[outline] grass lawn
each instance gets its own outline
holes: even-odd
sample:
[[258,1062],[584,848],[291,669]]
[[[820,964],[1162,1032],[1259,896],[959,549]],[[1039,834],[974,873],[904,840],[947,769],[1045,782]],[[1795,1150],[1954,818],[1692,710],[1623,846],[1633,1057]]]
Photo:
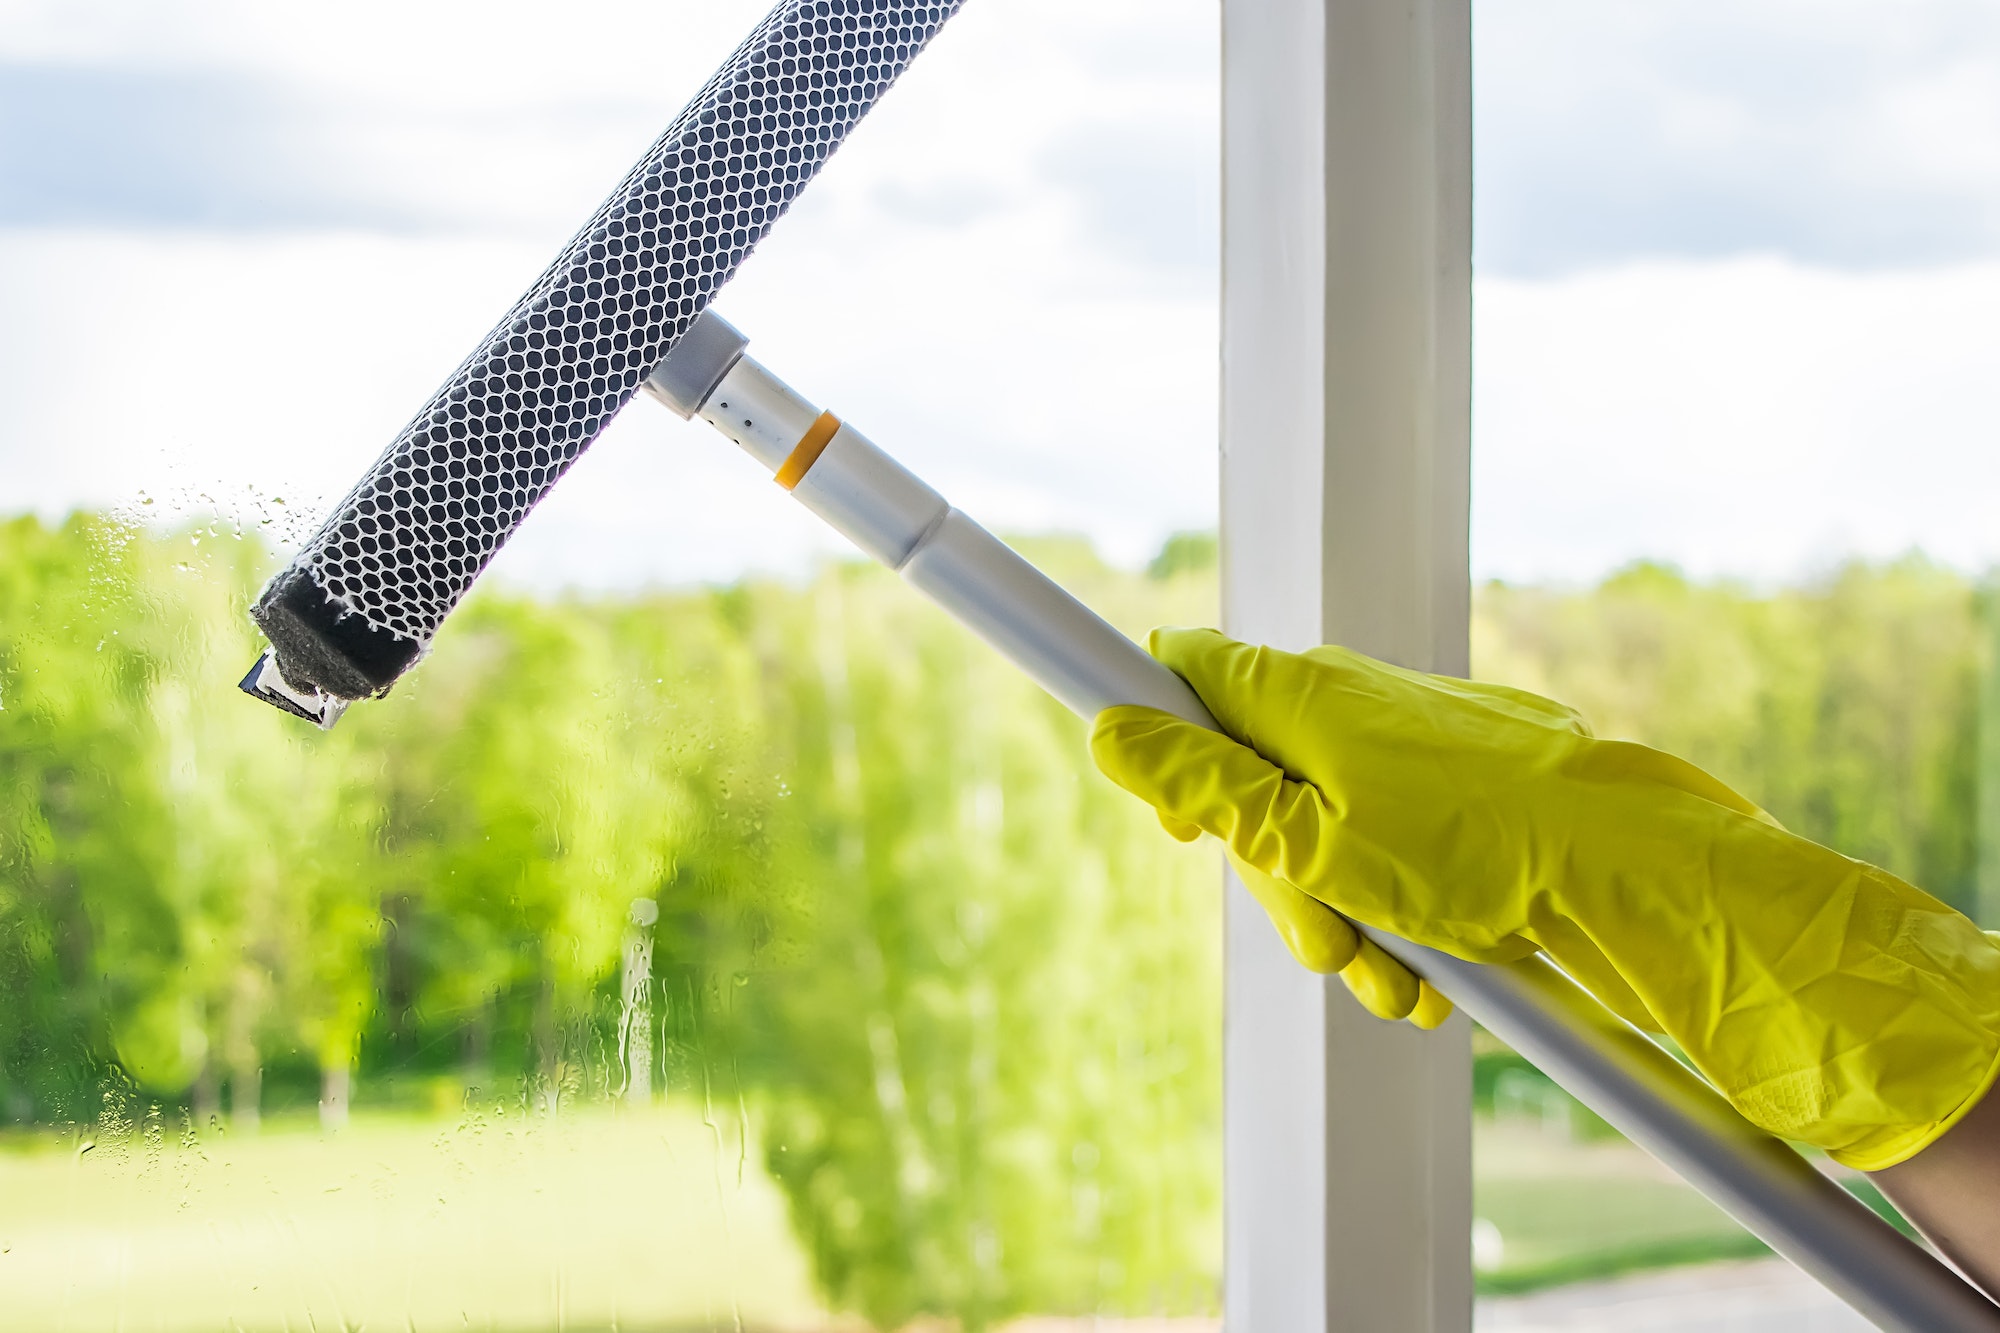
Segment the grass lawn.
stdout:
[[1525,1121],[1480,1117],[1475,1140],[1475,1214],[1498,1230],[1497,1254],[1488,1245],[1476,1277],[1479,1292],[1493,1294],[1521,1291],[1645,1268],[1765,1254],[1767,1249],[1706,1199],[1638,1149],[1618,1138],[1576,1143],[1546,1133]]
[[435,1120],[412,1114],[359,1115],[344,1133],[324,1138],[313,1124],[273,1122],[254,1138],[213,1135],[185,1144],[170,1126],[78,1150],[86,1139],[0,1136],[0,1330],[290,1330],[818,1329],[834,1327],[814,1300],[804,1257],[790,1238],[782,1200],[728,1122],[711,1127],[692,1109],[673,1107],[646,1113],[597,1108],[552,1118],[482,1113]]
[[[732,1117],[709,1125],[697,1109],[675,1104],[646,1112],[596,1106],[550,1118],[489,1110],[453,1116],[375,1111],[330,1138],[309,1121],[272,1121],[254,1138],[215,1132],[190,1140],[165,1124],[124,1135],[0,1134],[0,1332],[272,1330],[851,1330],[860,1326],[822,1311],[778,1195]],[[1522,1118],[1477,1118],[1475,1208],[1487,1232],[1478,1290],[1497,1295],[1658,1266],[1764,1253],[1761,1245],[1695,1192],[1622,1139],[1573,1143]],[[1035,1329],[1088,1328],[1089,1322],[1041,1321]],[[1175,1322],[1176,1329],[1212,1329],[1212,1321]]]

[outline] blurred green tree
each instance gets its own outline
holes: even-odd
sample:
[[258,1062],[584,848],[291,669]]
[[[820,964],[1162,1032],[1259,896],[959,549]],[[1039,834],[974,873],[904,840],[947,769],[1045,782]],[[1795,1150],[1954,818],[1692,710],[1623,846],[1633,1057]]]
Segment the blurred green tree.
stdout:
[[1473,659],[1476,674],[1553,696],[1580,709],[1600,734],[1645,741],[1710,768],[1801,834],[1900,873],[1957,906],[1972,908],[1976,878],[1979,694],[1984,647],[1974,589],[1964,577],[1914,556],[1885,566],[1849,565],[1807,586],[1766,593],[1728,582],[1695,584],[1665,566],[1639,564],[1588,590],[1569,591],[1489,585],[1476,598]]
[[[324,1125],[416,1081],[509,1088],[542,1110],[643,1085],[749,1124],[831,1300],[888,1327],[931,1313],[977,1328],[1025,1311],[1169,1311],[1213,1308],[1219,1190],[1220,910],[1213,852],[1176,845],[1088,767],[1082,725],[881,569],[835,563],[811,579],[612,597],[539,598],[488,587],[466,604],[418,673],[323,736],[229,689],[258,647],[244,610],[271,557],[213,522],[159,534],[82,516],[0,524],[0,1113],[16,1120],[89,1120],[110,1085],[232,1114],[247,1127],[276,1093],[316,1090]],[[1995,754],[1987,602],[1961,576],[1912,558],[1770,593],[1639,565],[1586,590],[1484,587],[1475,601],[1477,671],[1578,705],[1603,733],[1644,739],[1706,764],[1800,830],[1970,905],[1979,880],[1982,738]],[[1215,542],[1184,533],[1140,577],[1108,567],[1078,538],[1024,540],[1022,549],[1126,630],[1214,619]]]
[[[1146,814],[1088,771],[1081,723],[883,571],[854,565],[825,571],[790,616],[788,660],[811,668],[794,676],[780,733],[795,740],[786,872],[814,882],[810,953],[757,985],[777,1047],[760,1066],[770,1086],[767,1164],[791,1197],[794,1217],[832,1294],[888,1327],[925,1312],[955,1314],[971,1328],[1030,1309],[1191,1310],[1211,1304],[1209,1231],[1220,1187],[1211,1150],[1219,1113],[1219,906],[1214,858],[1159,838]],[[1034,554],[1127,624],[1211,616],[1207,578],[1144,583],[1113,573],[1075,543],[1037,544]]]

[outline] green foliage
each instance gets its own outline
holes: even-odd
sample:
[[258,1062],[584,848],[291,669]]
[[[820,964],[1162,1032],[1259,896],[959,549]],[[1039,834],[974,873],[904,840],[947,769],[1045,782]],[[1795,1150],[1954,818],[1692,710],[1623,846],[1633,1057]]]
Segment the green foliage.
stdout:
[[[538,599],[487,589],[454,616],[431,656],[389,699],[359,707],[324,736],[232,689],[259,646],[244,612],[268,557],[211,526],[149,536],[81,517],[0,525],[0,1116],[45,1122],[90,1119],[109,1082],[214,1111],[306,1102],[355,1075],[363,1099],[424,1086],[506,1092],[543,1111],[647,1082],[719,1116],[748,1118],[828,1299],[887,1327],[938,1314],[974,1329],[1022,1312],[1212,1309],[1219,1195],[1220,915],[1213,853],[1175,844],[1089,768],[1079,723],[881,569],[836,564],[802,586],[765,582],[613,598]],[[1957,575],[1912,560],[1769,595],[1641,565],[1585,592],[1488,586],[1476,601],[1479,672],[1576,703],[1603,732],[1649,740],[1713,768],[1797,828],[1969,904],[1979,879],[1980,715],[1986,644],[1981,598]],[[1214,540],[1176,536],[1143,578],[1109,569],[1078,539],[1038,538],[1022,547],[1125,629],[1213,620]],[[1526,1072],[1489,1052],[1479,1087],[1496,1102]],[[630,960],[639,941],[652,948],[633,1009]]]
[[[766,583],[614,599],[539,600],[487,590],[457,613],[429,659],[386,700],[356,708],[327,736],[250,701],[231,688],[258,648],[243,610],[265,571],[260,551],[204,529],[147,537],[81,518],[57,530],[23,519],[0,532],[0,756],[7,835],[0,857],[0,1092],[13,1119],[86,1120],[106,1078],[215,1113],[226,1085],[233,1114],[313,1098],[315,1077],[388,1095],[426,1080],[512,1091],[532,1109],[620,1093],[639,1074],[717,1115],[748,1115],[830,1299],[887,1327],[939,1313],[974,1328],[1019,1311],[1184,1311],[1213,1306],[1218,1189],[1219,907],[1214,859],[1158,838],[1149,816],[1090,770],[1079,723],[882,570],[836,565],[802,588]],[[1142,580],[1108,569],[1079,541],[1038,542],[1034,553],[1127,627],[1211,617],[1212,583],[1200,576]],[[638,899],[657,909],[646,998],[655,1040],[631,1047],[620,976]]]
[[1159,581],[1189,575],[1213,574],[1219,563],[1219,539],[1213,531],[1185,531],[1172,534],[1163,545],[1161,550],[1147,568],[1147,576]]
[[1695,584],[1663,566],[1635,565],[1592,590],[1570,592],[1488,585],[1475,601],[1474,662],[1478,675],[1548,694],[1579,709],[1599,734],[1639,740],[1684,756],[1722,777],[1803,835],[1895,871],[1964,910],[1973,911],[1977,884],[1980,685],[1987,657],[1980,599],[1964,577],[1914,557],[1884,566],[1851,565],[1809,586],[1765,594],[1729,583]]
[[[891,1327],[923,1311],[953,1311],[971,1327],[1030,1309],[1203,1309],[1214,1258],[1204,1228],[1218,1204],[1213,1160],[1219,1045],[1216,970],[1219,923],[1212,864],[1169,843],[1080,762],[1077,720],[883,572],[858,566],[828,572],[790,622],[785,658],[812,666],[793,686],[779,732],[793,739],[786,856],[781,872],[810,886],[810,951],[774,984],[750,988],[785,1045],[758,1051],[773,1094],[768,1158],[832,1294]],[[1135,624],[1195,611],[1188,601],[1072,560],[1069,580],[1109,614]]]

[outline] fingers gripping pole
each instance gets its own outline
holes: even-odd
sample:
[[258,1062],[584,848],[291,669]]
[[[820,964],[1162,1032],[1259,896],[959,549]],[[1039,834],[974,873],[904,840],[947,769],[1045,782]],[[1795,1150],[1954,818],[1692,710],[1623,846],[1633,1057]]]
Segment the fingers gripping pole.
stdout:
[[[1636,1143],[1671,1167],[1750,1230],[1880,1327],[1910,1333],[2000,1333],[2000,1310],[1781,1142],[1744,1121],[1720,1095],[1651,1040],[1616,1017],[1543,957],[1500,966],[1473,964],[1366,927],[1366,933]],[[1148,704],[1205,727],[1220,729],[1189,686],[857,432],[808,402],[744,353],[744,337],[707,311],[645,387],[683,417],[701,416],[764,464],[799,501],[965,624],[1086,721],[1111,704]]]

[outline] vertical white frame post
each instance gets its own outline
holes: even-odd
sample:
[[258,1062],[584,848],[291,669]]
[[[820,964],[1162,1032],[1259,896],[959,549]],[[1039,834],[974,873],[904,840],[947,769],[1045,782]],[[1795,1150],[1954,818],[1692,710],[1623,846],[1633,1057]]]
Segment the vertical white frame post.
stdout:
[[[1468,670],[1471,141],[1469,0],[1223,0],[1222,538],[1224,623],[1236,637],[1297,649],[1332,640],[1410,667],[1460,674]],[[1338,983],[1297,968],[1248,894],[1232,884],[1227,912],[1225,1313],[1231,1333],[1465,1333],[1471,1324],[1470,1026],[1461,1015],[1433,1034],[1367,1016]]]

